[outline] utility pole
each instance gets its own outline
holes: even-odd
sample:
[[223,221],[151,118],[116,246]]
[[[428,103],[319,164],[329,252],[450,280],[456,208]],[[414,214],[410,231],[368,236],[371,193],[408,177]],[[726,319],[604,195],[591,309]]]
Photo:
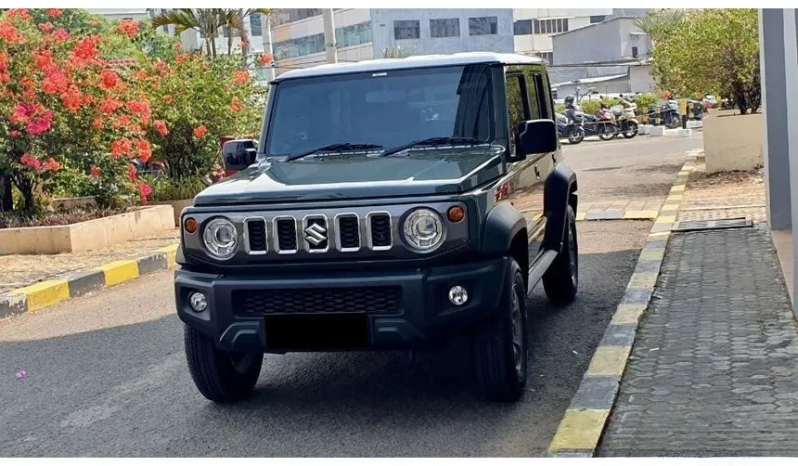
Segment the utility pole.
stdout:
[[274,56],[272,38],[271,22],[272,22],[271,15],[266,15],[261,17],[266,21],[266,33],[268,44],[268,53],[272,58],[272,62],[268,68],[268,81],[271,82],[275,79],[275,70],[276,62]]
[[323,12],[324,38],[325,38],[327,63],[337,63],[337,48],[335,38],[335,30],[333,14],[333,9],[324,9]]

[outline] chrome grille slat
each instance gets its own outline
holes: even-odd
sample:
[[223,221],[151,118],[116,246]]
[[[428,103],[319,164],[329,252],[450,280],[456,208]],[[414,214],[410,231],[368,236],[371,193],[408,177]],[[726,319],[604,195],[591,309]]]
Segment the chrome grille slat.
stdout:
[[[302,217],[282,214],[271,217],[267,214],[246,217],[243,224],[244,244],[246,253],[250,255],[261,255],[274,253],[283,255],[301,253],[317,254],[333,251],[348,253],[360,251],[365,248],[374,251],[387,251],[394,247],[394,218],[388,211],[375,211],[362,216],[352,212],[341,212],[333,216],[322,213],[310,213]],[[262,222],[262,233],[259,226],[253,226],[254,230],[250,231],[250,225],[252,221]],[[253,233],[255,237],[255,248],[253,244]]]

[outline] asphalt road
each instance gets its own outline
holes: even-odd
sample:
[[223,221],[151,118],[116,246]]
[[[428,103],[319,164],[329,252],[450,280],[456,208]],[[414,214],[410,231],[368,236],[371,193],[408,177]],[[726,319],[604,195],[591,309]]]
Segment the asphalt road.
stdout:
[[[0,322],[0,452],[5,456],[301,456],[543,456],[623,291],[651,223],[627,221],[619,222],[580,222],[580,291],[576,303],[560,311],[549,307],[539,288],[532,296],[530,384],[522,401],[514,405],[489,404],[473,397],[462,344],[444,352],[420,354],[412,363],[405,354],[331,354],[268,356],[254,398],[234,406],[216,406],[203,399],[193,386],[184,361],[181,324],[174,314],[171,273],[163,272],[24,316]],[[576,168],[625,163],[629,167],[660,166],[663,155],[688,149],[666,149],[642,140],[603,143],[613,151],[588,149],[593,143],[566,149],[566,160]],[[580,188],[582,198],[591,198],[586,186],[598,186],[609,181],[586,181],[597,176],[589,174]],[[14,377],[19,368],[28,372],[24,380]]]

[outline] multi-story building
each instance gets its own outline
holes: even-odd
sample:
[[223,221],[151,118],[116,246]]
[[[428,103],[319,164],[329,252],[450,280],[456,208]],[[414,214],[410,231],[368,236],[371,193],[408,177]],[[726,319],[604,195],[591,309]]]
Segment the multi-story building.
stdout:
[[538,55],[550,64],[554,62],[552,37],[604,21],[613,15],[613,8],[594,9],[513,9],[514,23],[513,29],[514,39],[514,50],[518,53]]

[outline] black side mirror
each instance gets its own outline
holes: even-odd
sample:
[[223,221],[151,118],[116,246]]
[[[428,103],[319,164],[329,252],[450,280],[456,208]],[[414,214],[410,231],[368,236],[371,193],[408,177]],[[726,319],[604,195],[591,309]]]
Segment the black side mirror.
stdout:
[[545,119],[527,121],[520,123],[518,129],[518,142],[516,150],[516,159],[521,159],[529,155],[551,153],[556,151],[559,143],[556,124],[553,120]]
[[257,152],[256,141],[251,139],[237,139],[225,142],[222,148],[226,170],[236,171],[241,170],[255,163]]

